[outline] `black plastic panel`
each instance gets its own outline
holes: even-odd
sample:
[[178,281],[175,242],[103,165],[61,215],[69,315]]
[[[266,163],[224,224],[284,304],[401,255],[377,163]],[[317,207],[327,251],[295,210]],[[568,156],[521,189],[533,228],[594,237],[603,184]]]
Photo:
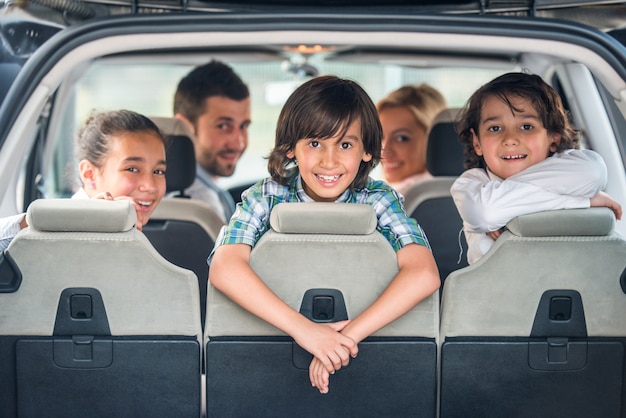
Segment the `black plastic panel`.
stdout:
[[207,413],[209,417],[414,417],[434,417],[436,409],[436,345],[434,341],[423,339],[369,339],[359,344],[359,355],[350,365],[336,372],[330,379],[329,393],[324,395],[311,386],[307,369],[295,367],[292,353],[297,352],[290,338],[267,338],[247,339],[212,339],[207,345]]
[[[624,340],[571,341],[569,357],[566,361],[555,357],[551,363],[555,368],[551,370],[546,366],[542,371],[530,366],[529,357],[539,344],[546,344],[547,340],[478,340],[454,339],[443,344],[442,351],[441,392],[441,418],[461,417],[620,417],[623,403]],[[585,349],[586,357],[581,365],[580,349]],[[549,361],[543,361],[543,365],[549,365]],[[566,366],[571,361],[571,367]]]
[[541,296],[533,323],[530,337],[587,337],[587,333],[585,316],[582,298],[579,292],[574,290],[561,289],[547,290]]
[[22,273],[8,252],[6,251],[0,253],[0,293],[14,293],[19,289],[22,279]]
[[71,336],[75,335],[98,336],[111,336],[106,310],[101,294],[98,289],[90,288],[67,288],[62,291],[60,296],[56,314],[53,335],[58,336]]
[[[196,339],[191,337],[172,337],[162,339],[150,337],[143,339],[121,338],[94,338],[95,343],[101,342],[111,345],[112,362],[108,365],[97,364],[97,368],[63,366],[54,361],[55,342],[63,339],[49,338],[21,338],[16,341],[16,399],[17,417],[116,417],[199,417],[201,409],[200,360],[200,346]],[[11,411],[3,405],[0,411]]]

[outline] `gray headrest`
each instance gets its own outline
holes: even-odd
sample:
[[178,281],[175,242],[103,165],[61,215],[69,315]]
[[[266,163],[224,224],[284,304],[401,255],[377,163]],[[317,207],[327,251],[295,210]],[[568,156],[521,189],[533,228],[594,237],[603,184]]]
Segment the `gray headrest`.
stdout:
[[513,235],[528,237],[567,236],[604,236],[608,235],[613,231],[615,223],[615,217],[613,213],[610,209],[602,207],[594,207],[585,209],[570,209],[547,211],[520,216],[513,219],[505,226]]
[[162,133],[162,134],[166,136],[173,135],[177,135],[186,136],[191,138],[193,134],[186,123],[181,120],[177,118],[171,117],[161,117],[151,116],[150,119],[155,123]]
[[99,199],[40,199],[31,203],[27,211],[27,222],[30,227],[41,231],[58,232],[122,232],[129,231],[136,223],[136,211],[131,202],[126,200],[110,201]]
[[327,203],[323,202],[309,203],[293,202],[295,203],[282,203],[275,206],[270,214],[270,225],[274,231],[287,234],[315,234],[363,235],[373,233],[377,225],[377,219],[373,206],[365,204],[341,203]]
[[166,176],[167,192],[173,192],[182,191],[191,186],[196,177],[196,163],[194,145],[189,137],[181,135],[167,135],[169,141],[166,154],[167,167]]
[[429,172],[434,176],[458,176],[465,170],[464,165],[464,148],[459,140],[456,128],[456,119],[461,109],[455,108],[450,108],[442,110],[435,118],[428,135],[427,150],[427,167]]
[[180,192],[184,195],[184,189],[189,188],[196,178],[196,163],[194,146],[191,137],[193,134],[186,123],[179,119],[171,117],[149,117],[158,127],[164,136],[169,140],[166,153],[167,167],[166,176],[167,192]]

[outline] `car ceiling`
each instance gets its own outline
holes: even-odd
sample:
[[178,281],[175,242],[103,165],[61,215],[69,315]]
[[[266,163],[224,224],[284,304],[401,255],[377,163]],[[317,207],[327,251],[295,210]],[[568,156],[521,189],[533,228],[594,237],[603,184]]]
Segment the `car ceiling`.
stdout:
[[570,20],[586,24],[604,30],[615,28],[626,24],[626,7],[624,2],[612,0],[599,1],[569,0],[519,0],[515,1],[499,0],[318,0],[314,2],[307,0],[245,0],[223,1],[187,0],[27,0],[23,1],[7,0],[0,0],[0,20],[11,13],[11,9],[19,8],[44,20],[49,20],[63,26],[92,18],[118,14],[134,14],[162,12],[218,13],[225,12],[244,12],[299,11],[310,10],[331,12],[349,8],[354,11],[366,12],[387,11],[407,13],[485,14],[517,15]]
[[[520,0],[514,1],[494,0],[318,0],[314,3],[309,0],[246,0],[224,1],[183,0],[0,0],[0,42],[16,62],[21,62],[36,50],[42,43],[64,27],[71,26],[91,19],[117,15],[167,13],[185,13],[189,14],[208,13],[214,14],[235,12],[239,13],[306,12],[332,12],[374,13],[383,11],[404,14],[433,14],[532,16],[539,18],[560,19],[584,24],[607,32],[615,30],[618,41],[626,38],[620,31],[626,24],[626,3],[618,1],[548,0]],[[6,55],[1,61],[9,61]]]

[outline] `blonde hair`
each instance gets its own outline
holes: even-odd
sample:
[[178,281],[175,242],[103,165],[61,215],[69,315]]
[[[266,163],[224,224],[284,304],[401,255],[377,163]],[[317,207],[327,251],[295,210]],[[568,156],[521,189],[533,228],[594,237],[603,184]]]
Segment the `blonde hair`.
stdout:
[[384,98],[378,102],[377,109],[379,113],[383,110],[392,108],[405,107],[409,109],[414,116],[417,123],[427,132],[430,128],[433,120],[438,113],[447,107],[446,100],[440,92],[428,84],[423,83],[419,85],[407,85],[399,88],[390,93]]

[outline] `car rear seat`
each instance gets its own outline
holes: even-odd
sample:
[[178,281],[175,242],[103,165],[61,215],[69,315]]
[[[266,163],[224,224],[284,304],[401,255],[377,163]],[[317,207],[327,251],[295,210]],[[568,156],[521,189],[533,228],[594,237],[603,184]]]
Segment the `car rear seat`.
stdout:
[[512,219],[487,255],[471,266],[451,273],[443,289],[441,323],[441,417],[493,416],[522,416],[621,417],[626,406],[624,348],[626,337],[626,241],[612,230],[616,219],[608,208],[589,208],[536,213]]
[[462,226],[462,221],[450,193],[450,188],[458,176],[464,171],[463,162],[463,147],[458,138],[455,127],[455,121],[460,109],[452,108],[441,111],[435,118],[429,133],[427,148],[427,167],[433,178],[422,181],[412,186],[405,194],[405,211],[419,223],[426,233],[439,269],[442,286],[446,277],[453,271],[468,265],[466,256],[467,252],[467,246],[464,235],[461,234]]
[[[439,296],[435,294],[392,323],[361,343],[358,357],[331,377],[330,394],[322,395],[309,383],[308,372],[311,356],[296,345],[290,337],[238,306],[214,288],[209,286],[205,336],[208,416],[305,417],[387,416],[435,416],[436,402],[436,372]],[[318,322],[332,322],[356,316],[374,301],[398,272],[396,253],[376,229],[377,219],[370,205],[327,203],[284,203],[276,206],[271,213],[271,230],[265,233],[251,252],[250,265],[270,288],[289,305]],[[234,402],[233,394],[240,394]]]
[[33,202],[28,209],[27,218],[30,227],[21,231],[6,250],[0,262],[0,413],[2,417],[169,417],[178,416],[199,417],[201,413],[201,329],[198,282],[193,273],[170,264],[156,252],[145,236],[135,229],[136,213],[130,202],[74,199],[46,199]]
[[199,280],[201,315],[203,325],[206,309],[206,294],[208,275],[207,259],[213,247],[220,229],[224,223],[220,217],[211,206],[204,202],[191,199],[184,192],[196,178],[196,162],[193,145],[185,124],[179,119],[163,117],[151,118],[169,139],[166,158],[167,164],[166,179],[168,192],[174,196],[163,198],[142,230],[162,256],[174,264],[193,271]]

